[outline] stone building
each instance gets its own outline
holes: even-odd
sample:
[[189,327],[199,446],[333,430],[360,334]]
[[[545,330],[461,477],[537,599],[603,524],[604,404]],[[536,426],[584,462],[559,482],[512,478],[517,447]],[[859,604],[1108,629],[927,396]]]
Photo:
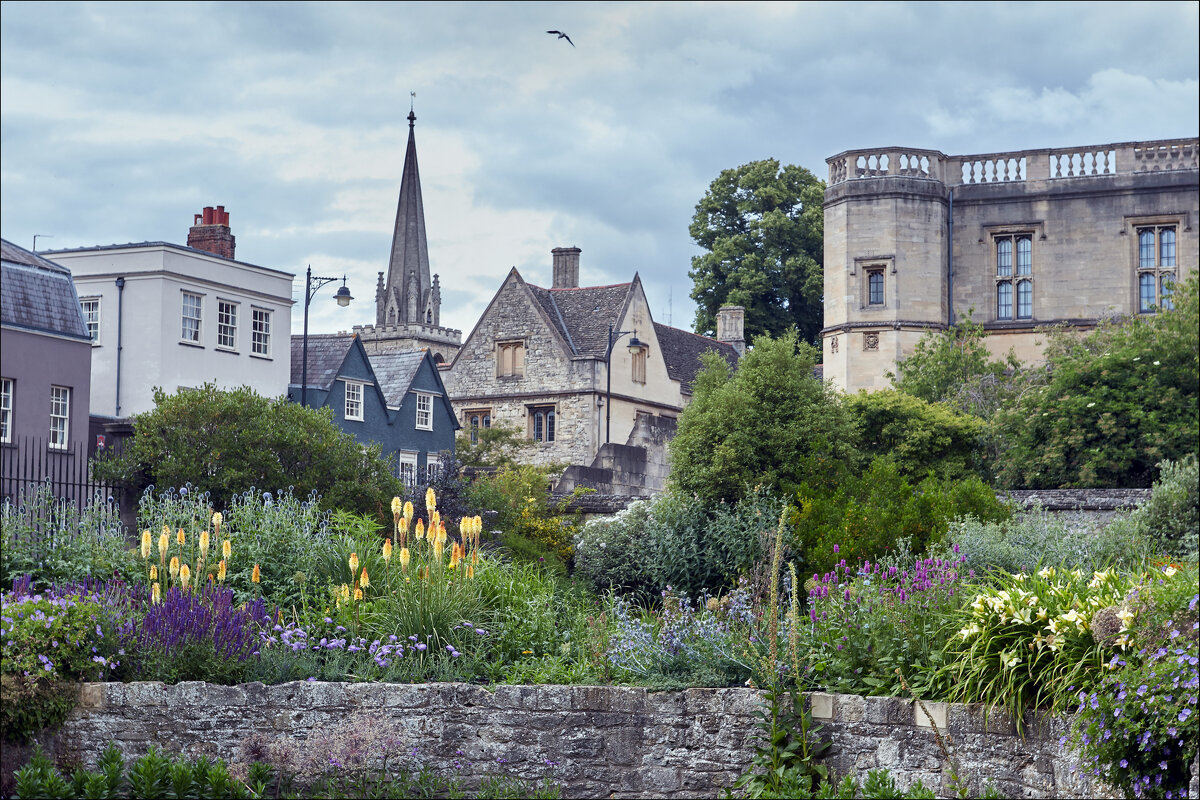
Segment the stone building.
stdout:
[[949,156],[934,150],[886,148],[846,151],[828,159],[829,177],[824,204],[824,375],[846,391],[886,388],[897,361],[910,354],[925,331],[943,329],[968,311],[988,331],[988,349],[998,356],[1012,351],[1024,361],[1039,361],[1044,337],[1038,329],[1052,324],[1086,330],[1106,316],[1151,313],[1170,305],[1171,286],[1196,269],[1200,244],[1196,227],[1200,200],[1197,138],[973,155]]
[[[735,306],[722,309],[721,329],[727,341],[722,342],[654,322],[638,275],[629,283],[591,287],[578,286],[580,248],[553,249],[553,285],[549,289],[531,285],[513,268],[442,377],[462,425],[471,430],[501,422],[517,426],[535,445],[527,460],[539,464],[563,463],[621,472],[651,473],[650,490],[658,488],[665,473],[665,443],[673,433],[676,417],[691,399],[691,384],[701,366],[700,354],[711,349],[736,364],[742,344],[743,310]],[[607,356],[611,332],[615,332],[611,357],[611,389]],[[625,446],[646,449],[643,453],[622,451]]]
[[444,327],[440,323],[441,294],[439,276],[431,273],[414,134],[415,114],[410,110],[408,139],[393,237],[387,273],[379,272],[376,294],[376,321],[374,325],[354,326],[353,330],[359,337],[368,353],[377,353],[429,349],[436,364],[447,362],[458,352],[461,341],[461,331]]

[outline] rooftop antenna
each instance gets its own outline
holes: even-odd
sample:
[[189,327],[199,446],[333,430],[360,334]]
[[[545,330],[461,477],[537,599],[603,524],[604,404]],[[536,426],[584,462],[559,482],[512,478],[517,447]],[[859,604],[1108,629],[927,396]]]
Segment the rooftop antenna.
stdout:
[[37,253],[37,240],[40,238],[54,238],[54,235],[36,234],[33,237],[33,247],[32,252]]
[[667,321],[667,326],[673,326],[673,286],[669,286],[668,300]]

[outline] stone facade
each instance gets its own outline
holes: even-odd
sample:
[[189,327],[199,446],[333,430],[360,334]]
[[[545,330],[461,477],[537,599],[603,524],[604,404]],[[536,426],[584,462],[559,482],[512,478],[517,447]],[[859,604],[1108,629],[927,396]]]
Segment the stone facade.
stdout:
[[[129,758],[142,755],[152,743],[167,751],[240,760],[239,747],[253,738],[304,740],[360,715],[384,721],[385,735],[397,737],[404,752],[416,745],[419,759],[436,771],[454,772],[454,761],[478,764],[469,774],[503,770],[534,780],[547,776],[563,787],[565,797],[660,798],[718,797],[748,767],[753,750],[758,692],[742,688],[654,692],[632,687],[496,686],[491,689],[467,684],[402,684],[294,682],[275,686],[141,683],[83,684],[80,704],[57,733],[41,742],[61,759],[94,760],[107,743],[114,740]],[[1002,714],[985,715],[979,706],[925,703],[974,797],[988,779],[1007,797],[1113,797],[1115,793],[1078,773],[1073,753],[1058,744],[1068,725],[1063,719],[1029,716],[1024,739]],[[919,779],[942,796],[955,796],[949,768],[925,711],[906,699],[811,694],[813,716],[833,745],[824,761],[835,773],[863,776],[868,769],[888,768],[902,787]]]
[[[987,346],[997,356],[1012,352],[1025,361],[1040,360],[1044,326],[1063,325],[1084,331],[1106,316],[1151,312],[1140,296],[1142,275],[1148,276],[1151,305],[1162,304],[1162,280],[1181,280],[1196,269],[1200,244],[1196,223],[1200,208],[1198,142],[1195,138],[950,157],[938,151],[895,148],[847,151],[828,159],[829,181],[825,196],[825,326],[822,332],[824,375],[845,390],[888,388],[887,375],[928,330],[944,328],[969,311],[989,331]],[[1143,235],[1150,236],[1148,267],[1139,248]]]

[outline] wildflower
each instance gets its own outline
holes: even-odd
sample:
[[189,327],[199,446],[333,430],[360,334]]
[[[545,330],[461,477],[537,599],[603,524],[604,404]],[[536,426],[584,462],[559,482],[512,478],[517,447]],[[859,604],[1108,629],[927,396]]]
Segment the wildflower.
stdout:
[[406,522],[411,521],[414,514],[413,505],[411,501],[405,501],[403,509],[403,517]]
[[172,578],[174,578],[178,576],[180,569],[180,563],[178,557],[172,557],[170,563],[169,571]]
[[364,596],[363,592],[361,588],[356,588],[354,593],[354,597],[355,601],[359,601],[363,600]]
[[359,580],[359,584],[362,589],[366,589],[370,586],[370,582],[366,567],[365,566],[362,570]]
[[179,577],[182,587],[186,590],[188,587],[190,580],[190,567],[185,563],[180,566],[179,571]]
[[227,568],[227,564],[225,560],[221,560],[218,565],[217,580],[221,584],[225,580]]
[[382,548],[382,556],[385,562],[386,563],[390,563],[390,559],[393,551],[392,540],[391,538],[386,538]]
[[425,538],[425,528],[423,520],[418,519],[416,525],[415,534],[417,539],[420,540]]
[[1171,577],[1177,573],[1178,571],[1174,566],[1168,565],[1163,568],[1163,574],[1167,577]]
[[[456,569],[459,561],[459,547],[458,543],[452,543],[452,548],[449,565],[449,569]],[[439,542],[440,544],[440,537]]]
[[225,539],[222,544],[222,557],[226,560],[230,559],[231,555],[231,543],[229,539]]
[[394,518],[399,518],[402,512],[403,504],[399,497],[393,497],[391,504],[391,508]]
[[251,578],[252,583],[256,583],[256,584],[261,582],[261,573],[260,566],[257,562],[253,568]]
[[160,556],[160,559],[164,559],[169,546],[169,540],[168,535],[165,531],[166,529],[164,525],[164,532],[160,535],[158,543],[158,552]]
[[152,540],[150,531],[148,529],[143,532],[141,538],[141,557],[145,560],[149,558],[151,551]]
[[1016,666],[1020,663],[1020,658],[1015,654],[1006,653],[1001,653],[1001,664],[1006,668],[1012,668]]
[[152,584],[152,603],[157,604],[161,603],[161,590],[160,585],[157,581]]
[[206,530],[201,532],[199,539],[199,550],[202,559],[206,555],[209,548],[209,532]]
[[356,552],[352,552],[349,557],[348,561],[348,565],[351,571],[352,577],[354,576],[358,569],[359,565],[359,561]]
[[177,542],[180,546],[184,546],[186,539],[186,535],[183,529],[179,528],[176,535]]
[[400,551],[400,555],[399,557],[402,569],[406,570],[410,562],[410,550],[406,547],[402,547]]

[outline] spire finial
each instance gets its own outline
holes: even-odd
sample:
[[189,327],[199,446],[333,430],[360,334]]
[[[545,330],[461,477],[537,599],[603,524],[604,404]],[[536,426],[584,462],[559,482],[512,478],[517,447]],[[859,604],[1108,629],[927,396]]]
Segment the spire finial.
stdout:
[[415,98],[416,94],[415,91],[410,92],[410,113],[408,117],[411,129],[414,126],[416,117],[414,112]]

